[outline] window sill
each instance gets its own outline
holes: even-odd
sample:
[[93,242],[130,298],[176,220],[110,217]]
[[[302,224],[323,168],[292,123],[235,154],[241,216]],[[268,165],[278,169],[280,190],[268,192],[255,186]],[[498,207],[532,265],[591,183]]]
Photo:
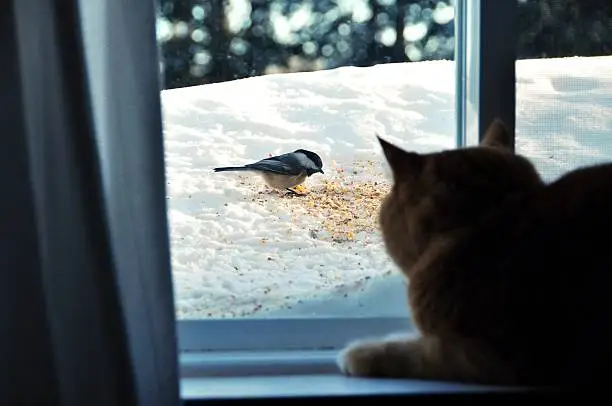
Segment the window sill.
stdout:
[[337,397],[426,395],[439,394],[467,394],[472,396],[476,393],[492,393],[507,394],[510,390],[501,388],[428,381],[379,379],[353,378],[343,376],[339,374],[312,374],[307,375],[248,376],[230,377],[182,378],[181,383],[181,396],[184,401],[222,401],[275,399],[292,398]]
[[429,381],[355,378],[343,376],[338,371],[335,361],[337,350],[325,351],[294,351],[260,352],[254,351],[232,352],[184,353],[180,354],[181,377],[181,398],[186,401],[217,401],[256,400],[295,397],[305,398],[318,397],[390,396],[406,395],[479,393],[502,392],[507,393],[507,389],[474,385]]
[[181,353],[179,357],[181,374],[181,378],[202,378],[237,377],[293,375],[334,374],[338,373],[338,368],[335,363],[337,351],[333,350],[303,351],[218,351]]

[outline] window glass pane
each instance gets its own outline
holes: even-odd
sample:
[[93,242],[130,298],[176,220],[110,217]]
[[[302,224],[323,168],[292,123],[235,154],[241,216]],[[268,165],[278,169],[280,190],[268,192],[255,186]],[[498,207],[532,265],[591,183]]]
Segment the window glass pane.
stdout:
[[516,147],[518,152],[531,158],[546,180],[553,180],[570,170],[582,166],[610,160],[612,153],[612,40],[612,3],[606,0],[519,0],[519,18],[520,30],[518,42]]
[[[404,283],[385,251],[378,227],[378,205],[390,186],[390,178],[375,133],[404,148],[423,152],[455,147],[454,5],[452,1],[420,0],[242,0],[220,1],[190,0],[159,0],[157,36],[160,46],[167,175],[168,208],[177,317],[183,319],[260,317],[403,316],[407,313]],[[238,166],[299,149],[312,150],[322,158],[323,171],[307,178],[298,197],[285,190],[271,190],[258,174],[246,172],[212,172],[215,167]]]

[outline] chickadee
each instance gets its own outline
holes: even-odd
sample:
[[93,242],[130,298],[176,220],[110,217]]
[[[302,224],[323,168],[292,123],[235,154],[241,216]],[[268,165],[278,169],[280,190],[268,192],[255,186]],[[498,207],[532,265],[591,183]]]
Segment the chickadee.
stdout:
[[272,188],[281,190],[285,189],[295,194],[297,194],[292,188],[302,184],[307,178],[316,173],[324,174],[322,168],[323,164],[319,155],[313,152],[302,149],[298,149],[293,152],[267,158],[243,166],[233,167],[224,167],[214,168],[214,172],[235,171],[247,171],[258,172],[263,178],[267,185]]

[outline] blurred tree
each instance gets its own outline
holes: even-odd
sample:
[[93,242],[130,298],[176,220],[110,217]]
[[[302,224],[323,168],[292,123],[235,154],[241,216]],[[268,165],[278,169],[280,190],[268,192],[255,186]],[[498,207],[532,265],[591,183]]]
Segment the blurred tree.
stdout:
[[518,42],[519,59],[533,58],[608,55],[612,52],[612,2],[605,0],[519,0],[519,28],[520,36]]
[[[160,43],[165,87],[170,88],[225,81],[270,73],[319,70],[344,66],[369,66],[381,63],[444,59],[454,59],[454,12],[452,0],[159,0],[158,36]],[[518,46],[519,58],[529,58],[609,54],[612,47],[612,4],[606,0],[517,0],[519,7],[519,31]]]

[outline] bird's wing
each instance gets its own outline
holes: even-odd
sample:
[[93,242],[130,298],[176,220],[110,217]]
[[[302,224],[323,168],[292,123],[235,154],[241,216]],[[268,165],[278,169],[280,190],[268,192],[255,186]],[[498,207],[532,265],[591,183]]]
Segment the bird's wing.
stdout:
[[252,169],[266,171],[288,175],[297,175],[305,171],[299,158],[292,153],[288,153],[278,156],[264,159],[254,163],[246,165],[245,166]]

